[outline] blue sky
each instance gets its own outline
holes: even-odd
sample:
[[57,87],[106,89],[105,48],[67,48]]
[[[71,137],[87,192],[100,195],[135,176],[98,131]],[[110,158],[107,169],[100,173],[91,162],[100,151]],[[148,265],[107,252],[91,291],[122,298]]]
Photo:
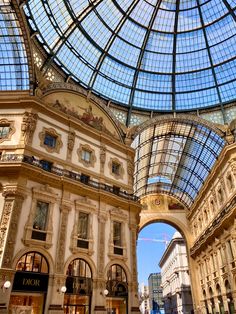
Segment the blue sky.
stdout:
[[159,272],[160,270],[158,264],[165,250],[165,243],[152,241],[146,239],[170,240],[176,230],[176,229],[169,225],[164,223],[154,223],[145,227],[139,234],[139,239],[144,238],[147,240],[138,240],[137,250],[138,268],[138,280],[139,284],[143,283],[147,284],[149,275],[151,273]]

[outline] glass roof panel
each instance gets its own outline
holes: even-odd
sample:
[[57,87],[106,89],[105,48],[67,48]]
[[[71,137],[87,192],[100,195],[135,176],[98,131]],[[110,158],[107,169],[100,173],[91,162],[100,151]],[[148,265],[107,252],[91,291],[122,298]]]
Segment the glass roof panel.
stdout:
[[6,0],[0,4],[0,90],[25,90],[29,89],[29,80],[28,65],[24,43],[23,37],[21,31],[16,15],[14,13],[9,1]]
[[134,186],[135,191],[138,196],[142,196],[148,193],[167,193],[179,198],[185,206],[190,207],[211,170],[221,151],[225,144],[225,142],[219,134],[205,126],[193,121],[183,121],[172,118],[167,120],[159,120],[156,124],[139,131],[141,132],[135,139],[132,145],[136,152],[135,161]]
[[118,0],[114,1],[102,0],[81,1],[71,0],[66,1],[62,0],[27,0],[24,6],[26,14],[30,24],[37,33],[38,40],[43,43],[50,59],[58,61],[74,79],[96,93],[117,103],[132,108],[156,111],[180,111],[221,106],[226,102],[235,100],[235,92],[236,71],[232,71],[236,57],[236,2],[231,0],[181,0],[177,1],[163,0]]

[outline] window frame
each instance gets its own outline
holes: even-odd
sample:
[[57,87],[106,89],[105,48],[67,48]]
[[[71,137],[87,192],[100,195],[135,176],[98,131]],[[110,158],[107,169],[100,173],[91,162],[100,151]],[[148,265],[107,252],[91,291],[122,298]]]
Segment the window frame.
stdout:
[[[33,245],[41,246],[48,249],[52,246],[53,226],[53,214],[54,208],[58,201],[58,195],[47,185],[38,188],[34,187],[32,190],[32,202],[27,221],[24,228],[23,243],[28,246]],[[45,230],[39,231],[36,230],[33,225],[37,209],[37,202],[49,203],[48,207],[47,222]],[[32,234],[34,231],[34,234],[38,233],[39,238],[32,238]],[[41,237],[40,235],[45,235]]]
[[9,126],[9,130],[5,137],[0,137],[0,143],[2,143],[2,142],[11,140],[12,135],[14,134],[16,130],[14,126],[14,121],[12,120],[4,119],[0,119],[0,128],[3,127]]
[[[87,144],[80,144],[80,145],[77,151],[79,162],[83,164],[86,167],[94,167],[95,165],[96,160],[97,160],[95,155],[95,151],[92,147]],[[83,153],[86,152],[90,154],[90,158],[91,159],[87,160],[83,158]]]
[[[40,145],[42,147],[48,152],[51,153],[59,153],[61,148],[63,145],[61,138],[61,136],[55,129],[51,128],[49,128],[43,127],[41,132],[39,133]],[[53,147],[46,144],[45,143],[45,139],[46,135],[47,135],[51,136],[55,138],[55,146]]]

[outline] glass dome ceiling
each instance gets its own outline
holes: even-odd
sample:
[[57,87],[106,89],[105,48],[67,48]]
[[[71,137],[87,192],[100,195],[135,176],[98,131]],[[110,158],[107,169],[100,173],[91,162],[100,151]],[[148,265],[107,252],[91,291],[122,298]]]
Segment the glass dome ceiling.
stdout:
[[90,90],[106,98],[129,107],[157,111],[183,111],[211,107],[235,100],[236,82],[236,0],[112,0],[47,0],[28,0],[24,8],[30,24],[48,53],[48,58],[43,66],[46,71],[54,60],[67,74]]

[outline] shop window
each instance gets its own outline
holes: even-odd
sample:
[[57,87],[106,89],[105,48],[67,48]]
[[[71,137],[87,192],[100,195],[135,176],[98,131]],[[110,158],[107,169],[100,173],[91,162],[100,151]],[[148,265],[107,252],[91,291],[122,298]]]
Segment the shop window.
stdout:
[[32,239],[36,239],[38,240],[45,241],[46,239],[46,230],[47,224],[48,212],[49,204],[44,202],[38,201],[37,204],[36,208],[36,212],[35,217],[33,222]]
[[88,237],[89,217],[89,213],[79,212],[78,230],[78,231],[78,235],[77,246],[83,248],[88,249],[89,246]]
[[94,167],[94,166],[96,159],[95,152],[89,145],[85,144],[81,144],[78,150],[77,149],[78,158],[79,156],[79,161],[86,167]]
[[109,269],[107,274],[106,291],[106,307],[108,310],[107,314],[108,313],[128,313],[127,309],[128,291],[127,279],[126,274],[123,268],[119,265],[112,265]]
[[60,149],[62,146],[62,144],[61,135],[56,132],[57,131],[51,128],[45,128],[44,126],[42,132],[39,133],[40,142],[40,146],[46,149],[47,152],[52,153],[54,152],[59,153]]
[[6,140],[10,140],[12,135],[15,131],[14,125],[14,121],[10,121],[6,119],[0,119],[0,143]]
[[66,294],[80,295],[84,295],[91,296],[92,294],[92,274],[91,269],[88,263],[82,259],[74,259],[68,266],[67,272],[66,287],[67,287]]
[[29,252],[21,257],[18,262],[16,266],[16,270],[19,271],[25,271],[41,273],[47,273],[49,272],[49,268],[48,263],[44,256],[39,253],[35,252]]

